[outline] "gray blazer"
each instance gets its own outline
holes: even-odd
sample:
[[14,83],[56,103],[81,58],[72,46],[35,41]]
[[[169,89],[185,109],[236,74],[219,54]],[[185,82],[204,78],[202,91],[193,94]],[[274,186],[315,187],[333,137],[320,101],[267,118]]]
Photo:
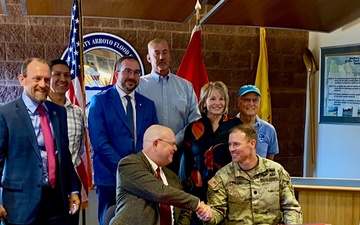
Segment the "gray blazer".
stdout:
[[167,186],[157,179],[156,175],[143,152],[136,153],[122,159],[119,163],[117,173],[117,196],[116,200],[117,204],[116,213],[115,217],[110,222],[111,225],[132,225],[136,224],[147,225],[160,225],[159,210],[159,203],[169,204],[174,206],[175,215],[174,216],[176,225],[189,224],[190,216],[189,210],[195,211],[200,201],[197,197],[191,195],[181,190],[181,186],[179,178],[170,170],[167,168],[162,168],[165,174],[169,185]]

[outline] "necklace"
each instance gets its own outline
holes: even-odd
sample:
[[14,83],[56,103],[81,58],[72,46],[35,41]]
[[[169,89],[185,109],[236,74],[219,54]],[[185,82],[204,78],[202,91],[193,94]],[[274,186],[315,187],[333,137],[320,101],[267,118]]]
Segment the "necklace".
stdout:
[[216,124],[216,123],[212,125],[214,131],[215,130],[219,127],[219,124]]

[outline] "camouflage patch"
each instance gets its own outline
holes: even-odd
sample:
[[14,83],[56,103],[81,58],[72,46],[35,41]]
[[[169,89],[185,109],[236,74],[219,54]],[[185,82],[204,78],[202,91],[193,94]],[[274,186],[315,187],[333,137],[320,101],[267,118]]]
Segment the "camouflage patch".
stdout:
[[218,182],[214,179],[216,178],[211,178],[208,182],[209,186],[213,189],[218,185]]

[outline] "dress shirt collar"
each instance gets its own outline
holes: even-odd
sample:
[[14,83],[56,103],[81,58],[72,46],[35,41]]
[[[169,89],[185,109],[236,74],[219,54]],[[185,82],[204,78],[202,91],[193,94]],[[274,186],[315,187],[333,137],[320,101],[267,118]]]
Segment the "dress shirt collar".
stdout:
[[126,94],[122,89],[117,86],[119,85],[115,85],[117,91],[120,97],[121,98],[122,98],[127,95],[128,95],[132,98],[130,99],[135,99],[135,96],[134,98],[135,94],[133,90],[130,94]]
[[[22,100],[23,100],[25,105],[30,112],[33,113],[36,111],[39,104],[33,100],[29,97],[23,92],[22,95]],[[44,107],[47,112],[48,110],[46,106],[46,104],[42,103],[42,104]]]
[[[143,153],[149,162],[151,166],[155,173],[156,173],[156,171],[159,166],[152,160],[148,157],[144,151],[143,152]],[[160,168],[161,170],[161,167]]]
[[155,80],[155,81],[159,83],[161,80],[162,79],[164,79],[169,80],[172,74],[170,70],[169,71],[169,72],[165,77],[160,75],[153,71],[151,71],[150,75],[151,73],[151,75]]
[[[73,105],[68,98],[65,98],[65,104],[63,105],[66,109],[67,108]],[[53,102],[49,96],[47,96],[47,100]]]
[[73,105],[72,104],[68,98],[66,98],[64,106],[66,108],[69,106]]
[[[261,122],[260,118],[256,115],[255,119],[255,123],[253,127],[259,127]],[[236,116],[236,117],[240,119],[240,111]]]

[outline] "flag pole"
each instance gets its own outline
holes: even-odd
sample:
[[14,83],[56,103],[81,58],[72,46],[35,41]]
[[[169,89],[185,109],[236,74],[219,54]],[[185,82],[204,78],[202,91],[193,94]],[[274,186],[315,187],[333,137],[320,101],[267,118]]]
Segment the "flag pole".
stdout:
[[[84,114],[84,119],[85,125],[87,120],[86,115],[86,96],[84,83],[84,79],[83,54],[84,56],[83,47],[83,33],[82,29],[83,21],[83,13],[82,2],[81,0],[77,0],[79,9],[78,11],[79,13],[79,31],[78,29],[79,37],[79,63],[80,69],[79,67],[80,72],[81,82],[81,90],[83,102],[82,107]],[[86,210],[85,210],[88,206],[88,201],[86,204],[82,203],[83,205],[81,210],[82,214],[82,225],[86,225]],[[87,130],[85,130],[85,151],[87,151],[90,149],[89,146],[89,141],[87,137]],[[87,191],[89,196],[89,189],[90,191],[89,184],[88,185],[84,185],[84,187],[88,186],[88,190]],[[88,153],[85,153],[87,158]]]
[[[80,0],[76,0],[78,1],[79,13],[79,31],[78,29],[79,37],[79,47],[80,65],[80,73],[82,81],[84,81],[84,77],[83,62],[83,37],[82,26],[83,22],[82,13],[82,1]],[[85,111],[86,101],[86,96],[85,91],[84,82],[81,82],[82,85],[81,85],[83,101],[83,105],[81,106],[85,112]],[[84,112],[84,117],[85,117],[87,116],[86,115]],[[85,118],[85,122],[86,120],[86,118]]]
[[200,5],[199,0],[197,0],[195,7],[196,13],[196,25],[197,27],[200,23],[200,15],[201,3]]

